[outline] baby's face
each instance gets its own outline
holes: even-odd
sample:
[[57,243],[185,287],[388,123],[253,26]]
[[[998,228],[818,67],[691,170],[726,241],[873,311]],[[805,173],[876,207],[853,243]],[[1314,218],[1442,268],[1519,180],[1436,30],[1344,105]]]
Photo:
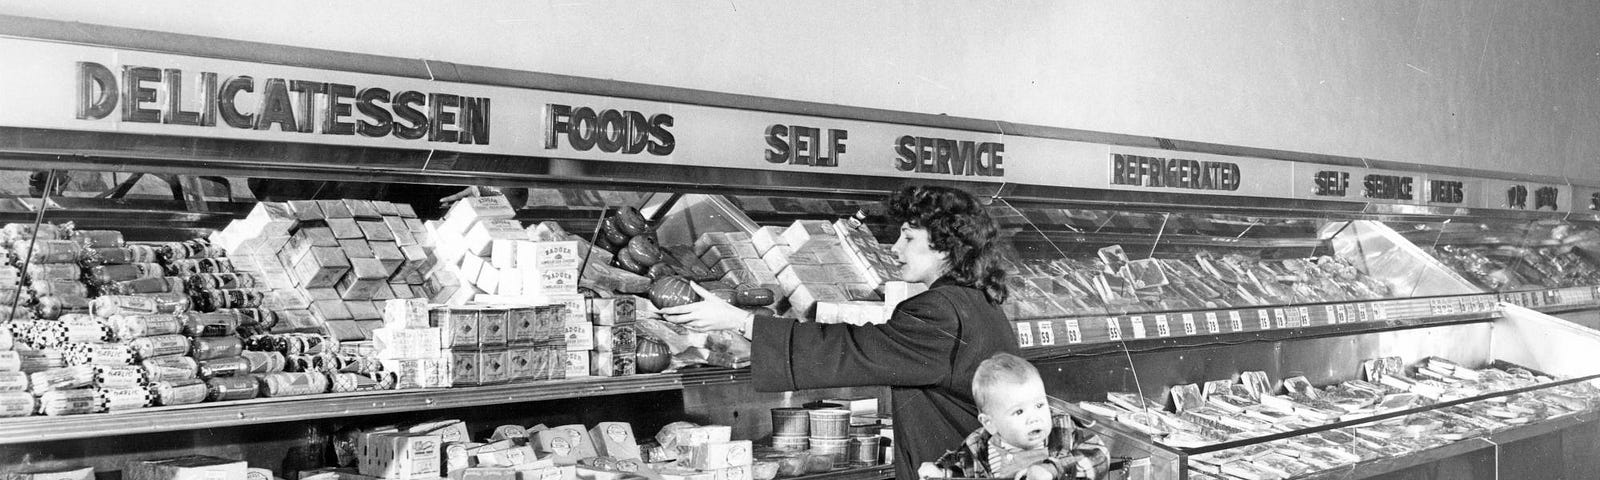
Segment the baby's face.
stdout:
[[988,403],[979,418],[985,429],[1011,446],[1027,449],[1044,447],[1051,429],[1051,416],[1042,382],[1037,377],[1022,383],[1003,383],[992,386]]

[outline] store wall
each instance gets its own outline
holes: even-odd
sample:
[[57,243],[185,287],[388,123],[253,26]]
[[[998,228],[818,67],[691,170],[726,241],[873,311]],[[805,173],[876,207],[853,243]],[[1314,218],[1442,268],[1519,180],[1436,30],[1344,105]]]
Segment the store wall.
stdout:
[[284,1],[224,4],[178,0],[63,2],[0,1],[3,13],[368,53],[420,58],[821,102],[1389,160],[1600,179],[1600,34],[1600,1],[1386,0],[1320,2],[986,1],[785,2],[716,1],[622,2],[496,0],[454,3],[417,1],[361,2]]

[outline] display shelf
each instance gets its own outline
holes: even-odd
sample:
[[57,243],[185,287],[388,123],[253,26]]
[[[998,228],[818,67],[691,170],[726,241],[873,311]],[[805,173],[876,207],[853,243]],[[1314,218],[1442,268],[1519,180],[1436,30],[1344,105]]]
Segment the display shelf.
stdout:
[[851,468],[823,473],[793,477],[792,480],[875,480],[891,478],[895,476],[894,466],[890,464],[877,465]]
[[1031,358],[1080,354],[1093,354],[1124,348],[1144,350],[1153,348],[1190,346],[1211,343],[1321,336],[1493,319],[1499,315],[1496,294],[1474,294],[1455,296],[1192,311],[1153,312],[1108,316],[1082,316],[1062,318],[1012,321],[1013,328],[1024,351]]
[[1487,435],[1465,439],[1407,455],[1361,463],[1347,467],[1309,474],[1301,479],[1353,479],[1373,477],[1458,456],[1481,449],[1491,448],[1517,441],[1536,437],[1600,419],[1600,411],[1591,410],[1570,415],[1548,419],[1537,423],[1511,428]]
[[749,382],[751,378],[751,371],[749,367],[736,369],[722,367],[698,366],[676,372],[681,376],[683,387],[689,387],[723,385]]
[[313,395],[150,408],[119,412],[52,417],[46,416],[19,417],[0,421],[0,444],[11,444],[188,430],[427,410],[674,390],[682,389],[681,377],[674,373],[606,378],[596,378],[439,389],[400,390]]

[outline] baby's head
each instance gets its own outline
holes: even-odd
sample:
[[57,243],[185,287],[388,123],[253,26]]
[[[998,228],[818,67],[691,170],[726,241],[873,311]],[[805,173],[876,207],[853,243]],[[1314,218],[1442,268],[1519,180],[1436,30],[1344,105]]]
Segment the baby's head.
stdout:
[[1036,368],[1020,357],[1006,353],[998,353],[983,362],[977,367],[972,385],[974,397],[980,412],[979,419],[985,429],[1011,446],[1027,449],[1044,447],[1052,428],[1051,415],[1041,378]]

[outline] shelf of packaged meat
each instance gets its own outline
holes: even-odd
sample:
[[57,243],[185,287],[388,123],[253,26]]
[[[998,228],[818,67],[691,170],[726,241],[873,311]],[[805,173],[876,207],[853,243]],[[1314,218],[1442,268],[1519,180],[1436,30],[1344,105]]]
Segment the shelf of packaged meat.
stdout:
[[167,407],[156,407],[108,413],[59,416],[32,416],[0,420],[0,444],[21,444],[34,442],[211,428],[414,411],[675,390],[683,388],[682,378],[676,374],[651,374],[605,378],[576,379],[439,389],[419,389],[342,393],[205,403]]
[[1235,335],[1253,339],[1314,336],[1491,319],[1499,314],[1496,294],[1476,294],[1422,298],[1215,310],[1152,312],[1126,315],[1092,316],[1016,321],[1012,322],[1020,344],[1032,356],[1052,354],[1091,353],[1097,345],[1145,342],[1155,346],[1179,346],[1197,341],[1204,342],[1222,340]]
[[1119,437],[1140,439],[1168,452],[1186,454],[1180,462],[1193,478],[1303,478],[1360,478],[1423,464],[1485,448],[1543,435],[1600,418],[1600,388],[1593,383],[1600,375],[1556,379],[1499,361],[1485,368],[1469,368],[1443,358],[1430,358],[1413,367],[1410,374],[1397,356],[1364,361],[1362,368],[1371,381],[1351,380],[1318,389],[1303,377],[1284,378],[1279,395],[1265,372],[1243,372],[1237,382],[1229,380],[1171,386],[1172,413],[1136,393],[1106,393],[1106,402],[1086,402],[1064,407],[1076,415],[1092,418]]

